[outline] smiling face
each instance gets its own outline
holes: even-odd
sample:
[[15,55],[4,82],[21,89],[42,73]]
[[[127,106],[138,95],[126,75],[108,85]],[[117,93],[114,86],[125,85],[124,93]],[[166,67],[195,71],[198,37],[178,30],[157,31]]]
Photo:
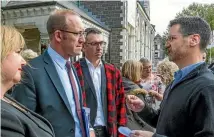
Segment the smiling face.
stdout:
[[143,78],[150,76],[152,73],[152,64],[149,62],[143,64],[142,77],[145,77]]
[[24,60],[20,54],[20,50],[22,49],[19,49],[19,50],[11,52],[2,60],[1,65],[1,71],[2,79],[3,83],[8,82],[15,84],[19,82],[21,79],[22,66],[26,64],[25,60]]

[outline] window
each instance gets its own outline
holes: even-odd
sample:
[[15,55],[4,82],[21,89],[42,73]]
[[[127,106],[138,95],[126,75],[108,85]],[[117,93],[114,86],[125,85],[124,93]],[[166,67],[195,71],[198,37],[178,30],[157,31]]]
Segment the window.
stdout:
[[158,46],[156,44],[155,46],[155,50],[158,50]]
[[154,57],[155,58],[159,58],[159,52],[155,52]]

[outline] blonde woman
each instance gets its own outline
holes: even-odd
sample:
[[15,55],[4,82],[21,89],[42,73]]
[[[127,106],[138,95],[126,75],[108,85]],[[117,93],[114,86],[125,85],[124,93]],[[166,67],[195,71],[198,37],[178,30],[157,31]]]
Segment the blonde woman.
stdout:
[[[141,89],[138,85],[140,81],[141,77],[141,72],[142,66],[140,62],[132,60],[129,60],[125,62],[122,67],[122,76],[123,84],[126,95],[135,95],[142,99],[145,103],[145,94],[147,94],[147,91],[143,89]],[[154,131],[154,129],[141,119],[136,113],[132,111],[127,108],[127,115],[128,119],[127,126],[128,127],[133,130],[141,130]]]
[[9,89],[14,85],[18,83],[21,79],[22,66],[26,64],[25,60],[21,57],[20,53],[25,44],[24,40],[22,36],[15,28],[7,26],[1,26],[1,136],[4,137],[53,137],[54,135],[52,128],[48,121],[42,117],[35,113],[31,111],[7,95],[6,94]]
[[[173,62],[169,61],[168,59],[164,59],[164,60],[160,62],[157,66],[157,75],[160,77],[163,84],[162,85],[162,89],[165,90],[165,87],[171,83],[174,79],[174,73],[179,69],[177,65]],[[156,99],[160,101],[163,99],[163,94],[160,94],[156,92],[152,91],[151,91],[148,93],[154,96],[155,96]]]
[[162,81],[165,86],[169,85],[174,79],[174,73],[179,69],[177,65],[173,62],[169,61],[168,59],[164,59],[164,60],[160,62],[157,66],[157,70],[158,76],[160,76]]

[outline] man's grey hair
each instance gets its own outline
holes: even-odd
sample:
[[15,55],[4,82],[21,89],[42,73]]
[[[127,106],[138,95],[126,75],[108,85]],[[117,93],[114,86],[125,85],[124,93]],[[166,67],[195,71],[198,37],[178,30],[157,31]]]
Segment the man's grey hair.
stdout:
[[151,62],[148,58],[144,57],[142,57],[139,61],[143,64],[151,63]]
[[180,26],[180,32],[184,35],[182,36],[187,36],[193,34],[199,34],[201,38],[200,41],[200,47],[201,51],[205,51],[205,50],[208,45],[210,41],[211,33],[211,29],[208,23],[203,19],[199,17],[189,16],[184,16],[186,17],[181,17],[170,21],[169,26],[170,28],[171,26],[179,24]]

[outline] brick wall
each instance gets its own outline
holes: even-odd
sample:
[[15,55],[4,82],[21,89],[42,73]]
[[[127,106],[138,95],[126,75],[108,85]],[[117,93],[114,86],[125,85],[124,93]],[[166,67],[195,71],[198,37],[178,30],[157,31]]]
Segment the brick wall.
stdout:
[[120,54],[122,51],[121,46],[122,48],[123,42],[121,42],[121,40],[123,37],[124,36],[120,34],[123,29],[122,20],[123,22],[124,18],[125,15],[122,10],[124,5],[124,2],[118,1],[80,1],[80,6],[83,8],[88,10],[88,12],[91,12],[96,18],[100,19],[100,21],[105,23],[111,30],[109,40],[109,47],[105,56],[105,59],[107,62],[115,64],[118,68],[121,67],[122,63],[121,65],[120,60],[122,60],[122,56]]

